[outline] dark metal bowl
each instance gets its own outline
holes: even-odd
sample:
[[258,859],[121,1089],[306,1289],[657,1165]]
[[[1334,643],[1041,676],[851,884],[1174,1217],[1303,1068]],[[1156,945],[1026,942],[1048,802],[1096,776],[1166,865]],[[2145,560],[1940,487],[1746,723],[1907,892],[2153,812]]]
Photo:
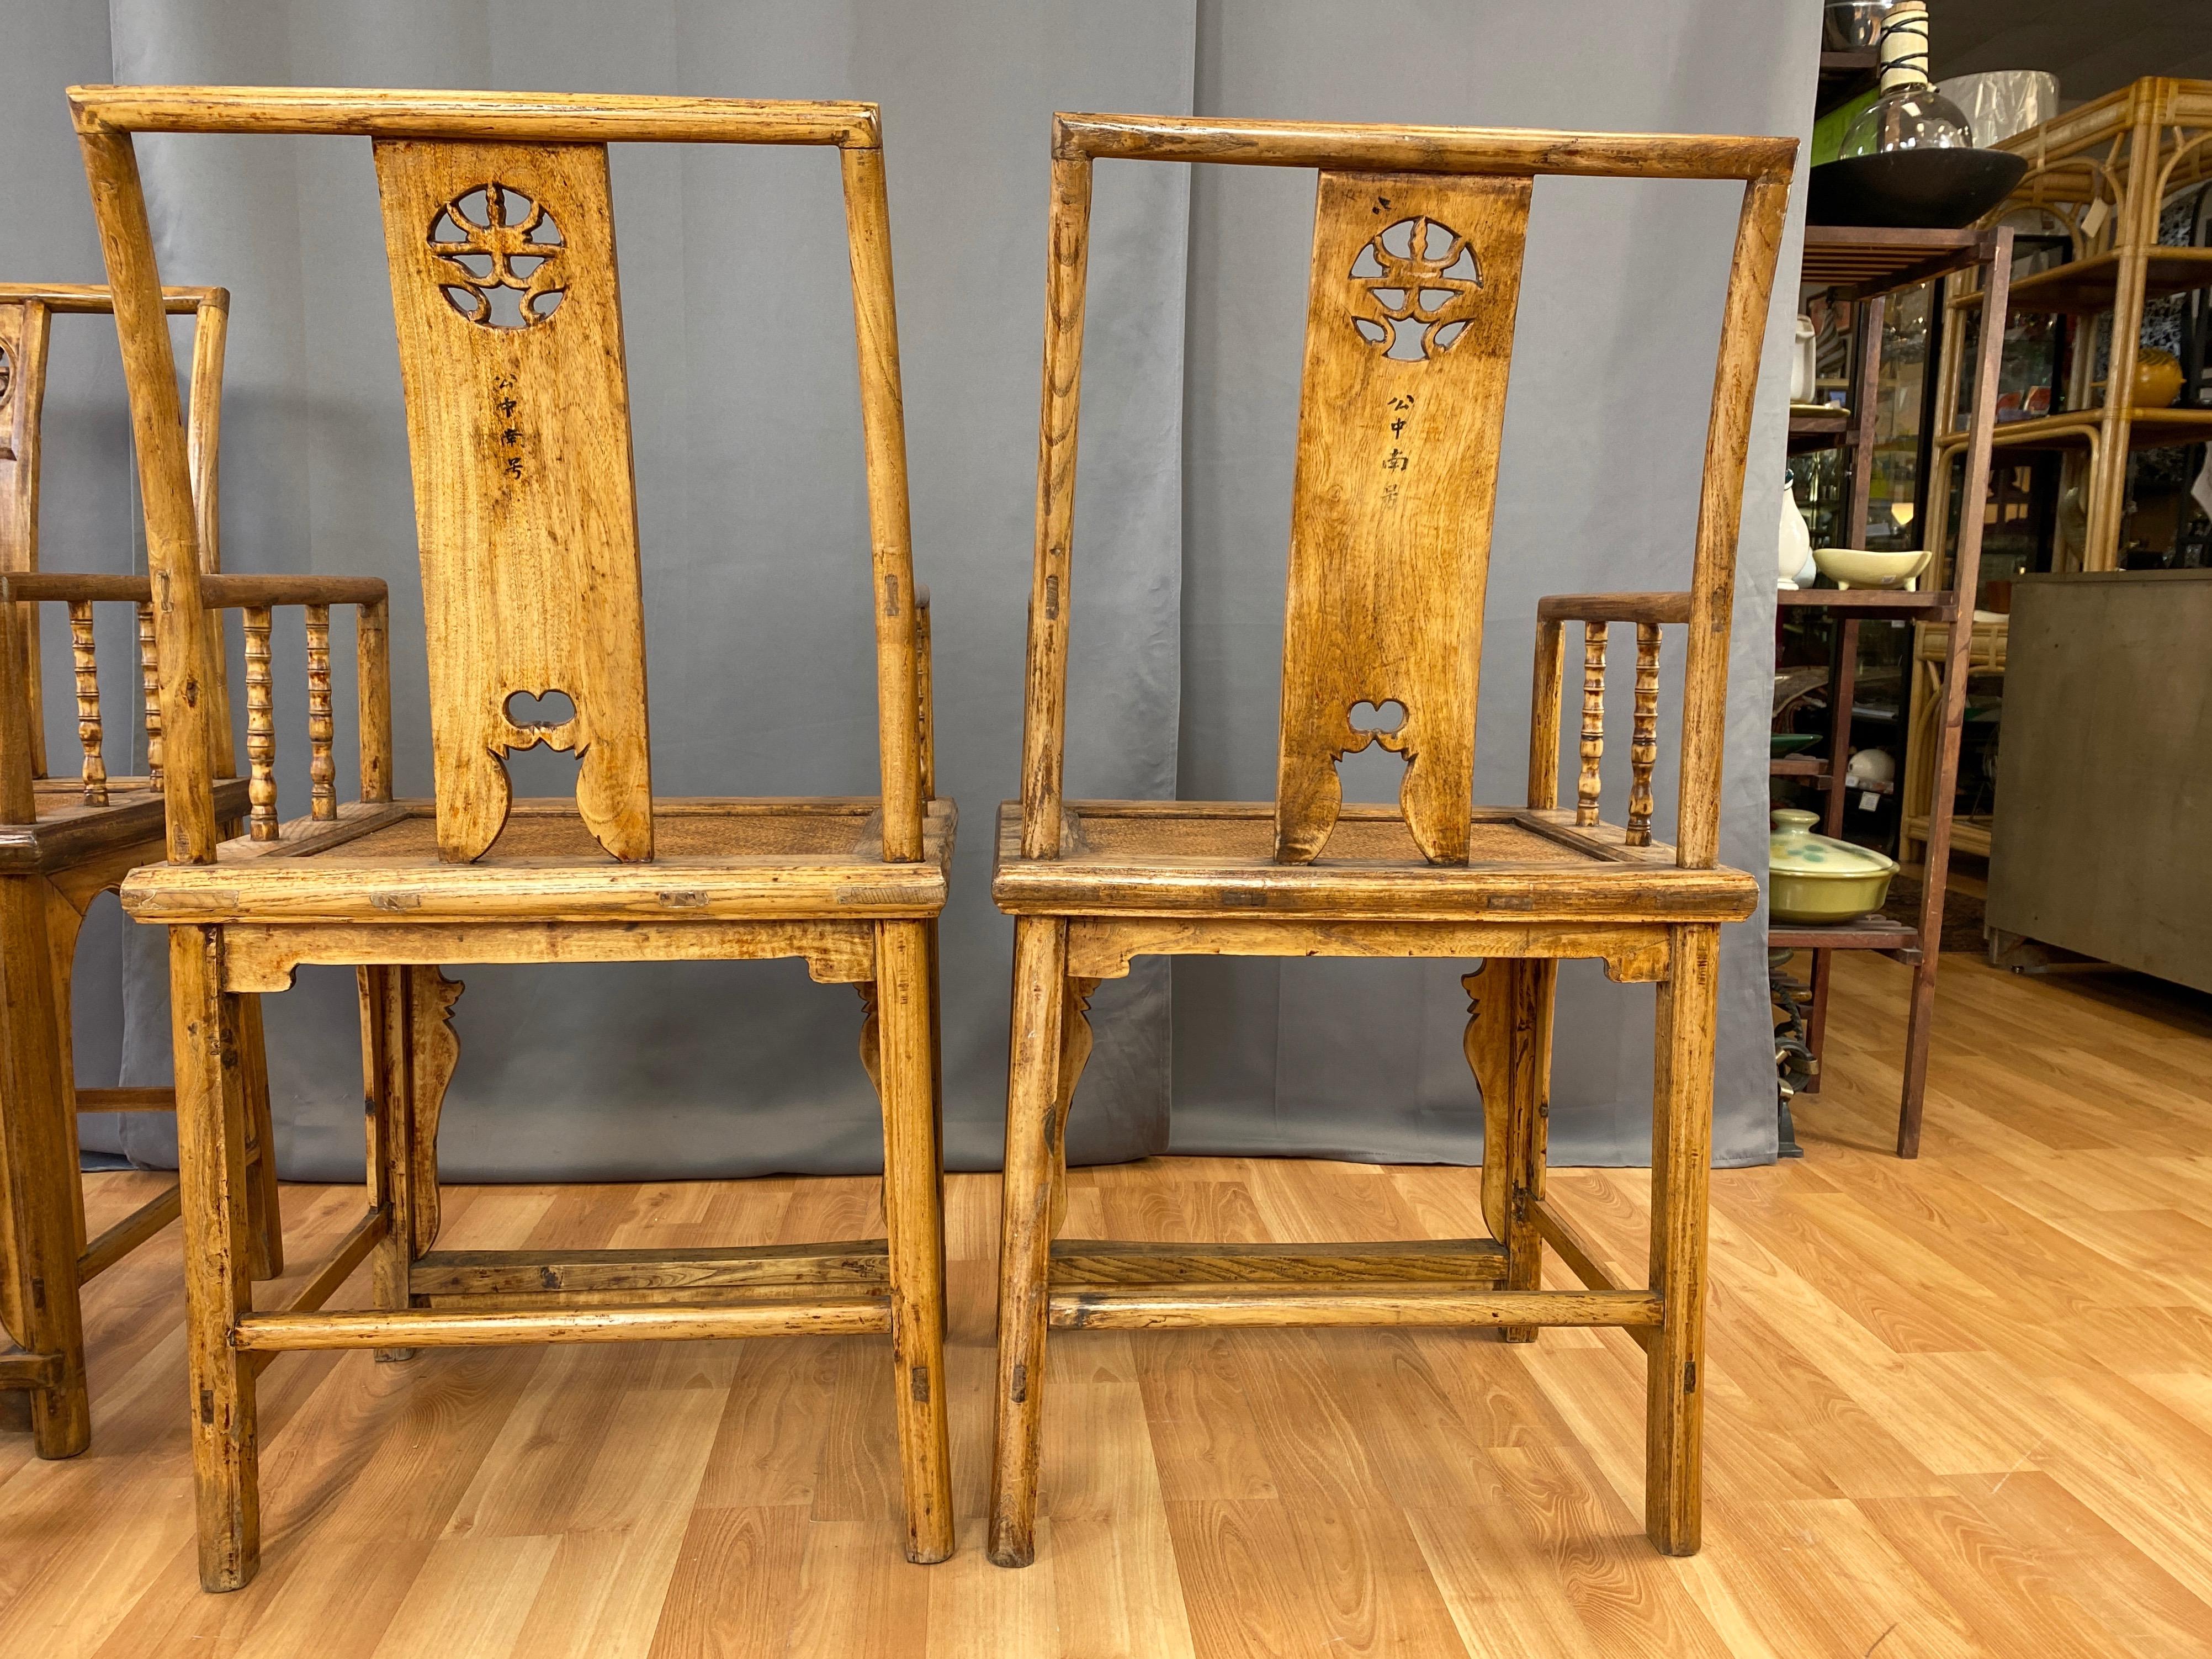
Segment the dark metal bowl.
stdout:
[[1832,161],[1812,167],[1808,179],[1808,223],[1818,225],[1880,228],[1957,228],[1967,226],[2000,203],[2027,172],[2027,158],[2007,151],[1981,149],[1905,149]]

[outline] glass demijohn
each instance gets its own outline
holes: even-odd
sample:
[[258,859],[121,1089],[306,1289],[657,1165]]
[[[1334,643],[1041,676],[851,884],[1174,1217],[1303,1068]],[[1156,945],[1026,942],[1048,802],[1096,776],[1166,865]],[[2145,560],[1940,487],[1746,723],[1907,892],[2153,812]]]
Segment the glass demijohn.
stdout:
[[1881,90],[1875,100],[1853,119],[1839,148],[1839,158],[1850,158],[1900,150],[1974,147],[1970,125],[1957,106],[1935,89],[1927,80],[1927,12],[1922,0],[1900,0],[1885,17],[1881,47]]

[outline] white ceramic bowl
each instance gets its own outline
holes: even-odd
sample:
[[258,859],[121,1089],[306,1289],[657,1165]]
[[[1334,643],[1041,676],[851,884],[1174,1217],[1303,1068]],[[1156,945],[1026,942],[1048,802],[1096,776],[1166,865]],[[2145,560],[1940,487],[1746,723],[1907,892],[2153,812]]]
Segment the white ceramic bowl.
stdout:
[[1885,551],[1821,547],[1814,550],[1814,559],[1820,572],[1836,581],[1840,587],[1906,587],[1926,568],[1930,558],[1929,550]]

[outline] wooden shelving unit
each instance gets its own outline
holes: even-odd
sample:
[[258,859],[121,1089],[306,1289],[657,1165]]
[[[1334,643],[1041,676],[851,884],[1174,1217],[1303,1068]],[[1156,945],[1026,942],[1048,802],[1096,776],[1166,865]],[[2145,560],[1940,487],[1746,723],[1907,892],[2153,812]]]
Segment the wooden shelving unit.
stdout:
[[[2212,442],[2212,408],[2112,406],[2092,380],[2097,330],[2105,329],[2108,359],[2125,361],[2119,345],[2139,337],[2146,301],[2212,286],[2212,249],[2159,242],[2160,212],[2168,198],[2212,179],[2212,81],[2148,77],[2005,140],[2002,147],[2027,157],[2030,168],[1999,212],[2014,221],[2036,212],[2069,256],[2066,263],[2020,277],[1993,315],[1998,333],[2008,312],[2063,316],[2075,334],[2074,368],[2063,411],[1998,426],[1991,441],[1998,450],[2066,453],[2066,478],[2081,488],[2086,520],[2079,567],[2090,572],[2118,568],[2130,455],[2145,449]],[[1957,410],[1965,330],[1947,326],[1937,376],[1938,423],[1933,436],[1927,538],[1941,556],[1948,526],[1950,466],[1972,437],[1969,428],[1948,429]],[[1908,748],[1903,768],[1901,852],[1906,858],[1929,834],[1935,804],[1951,785],[1936,780],[1934,747],[1917,738]],[[1947,684],[1949,633],[1921,629],[1911,659],[1911,728],[1924,731],[1930,711],[1951,700]],[[2002,673],[2008,623],[2002,618],[1976,622],[1966,651],[1972,672],[1986,676]],[[1954,845],[1987,855],[1990,834],[1988,823],[1959,823]],[[1981,308],[1983,289],[1963,283],[1947,305],[1954,319]]]
[[[2011,230],[1905,230],[1814,227],[1806,230],[1802,283],[1830,288],[1855,307],[1857,352],[1850,416],[1818,432],[1792,418],[1792,450],[1824,441],[1843,445],[1851,459],[1842,544],[1864,544],[1884,297],[1899,289],[1978,269],[1996,325],[1983,335],[1966,443],[1966,499],[1978,501],[1987,488],[2013,238]],[[1966,675],[1954,659],[1936,735],[1938,811],[1927,828],[1928,848],[1916,925],[1877,915],[1829,927],[1771,926],[1770,948],[1810,951],[1814,958],[1808,1044],[1817,1060],[1824,1046],[1833,951],[1874,950],[1912,969],[1897,1146],[1900,1158],[1917,1155],[1950,848],[1949,805],[1954,793]],[[1944,623],[1963,653],[1972,631],[1954,626],[1961,615],[1971,617],[1978,575],[1982,517],[1966,514],[1948,584],[1926,592],[1808,589],[1780,592],[1778,616],[1816,610],[1831,623],[1829,754],[1825,757],[1793,757],[1770,762],[1771,775],[1808,780],[1825,793],[1823,831],[1838,836],[1843,826],[1860,623],[1875,618]]]
[[1878,73],[1878,50],[1871,46],[1862,49],[1820,52],[1815,117],[1826,115],[1829,112],[1875,87]]

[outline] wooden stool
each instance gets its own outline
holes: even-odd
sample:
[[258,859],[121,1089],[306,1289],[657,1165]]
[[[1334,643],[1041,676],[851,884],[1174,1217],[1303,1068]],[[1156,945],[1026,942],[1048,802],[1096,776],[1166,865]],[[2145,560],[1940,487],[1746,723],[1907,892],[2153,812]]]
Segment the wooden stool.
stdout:
[[[41,424],[51,316],[111,312],[108,291],[94,286],[0,284],[0,978],[7,988],[0,1049],[0,1319],[14,1345],[0,1353],[0,1388],[27,1390],[35,1449],[42,1457],[69,1457],[87,1449],[90,1431],[81,1313],[82,1286],[165,1228],[179,1213],[174,1187],[88,1241],[78,1170],[77,1112],[171,1110],[175,1097],[169,1088],[76,1089],[72,1060],[70,990],[78,933],[92,901],[163,852],[162,748],[153,625],[146,579],[37,573]],[[185,437],[192,501],[202,527],[201,568],[217,569],[216,465],[228,296],[221,289],[171,289],[160,295],[164,311],[196,318],[188,426]],[[137,597],[149,761],[146,776],[108,775],[91,605],[120,585]],[[262,1278],[283,1271],[281,1231],[258,1000],[244,999],[239,1010],[250,1273]],[[77,779],[50,777],[46,764],[36,599],[68,603],[82,758]],[[245,815],[247,784],[232,776],[227,716],[217,720],[213,810],[228,822]],[[206,665],[216,708],[225,707],[224,663],[218,651]]]
[[[926,658],[911,564],[883,155],[873,106],[556,94],[130,88],[71,92],[117,301],[148,509],[150,562],[173,599],[159,616],[171,763],[171,862],[137,872],[124,890],[131,915],[170,925],[202,1583],[213,1590],[247,1583],[258,1553],[254,1376],[276,1352],[370,1347],[398,1358],[421,1346],[889,1332],[911,1559],[938,1561],[952,1549],[946,1435],[933,941],[953,841],[953,808],[930,797]],[[364,710],[362,799],[282,825],[257,752],[252,838],[218,844],[209,797],[205,716],[170,670],[200,657],[191,520],[152,244],[129,135],[137,131],[354,134],[374,139],[414,469],[428,648],[434,799],[392,799],[388,703]],[[605,145],[617,140],[837,146],[845,184],[871,515],[882,786],[879,798],[655,800],[651,792],[635,507]],[[787,958],[863,996],[862,1054],[884,1103],[887,1240],[687,1251],[436,1252],[438,1111],[458,1054],[442,963]],[[242,995],[285,988],[303,961],[359,968],[372,1139],[368,1207],[340,1249],[283,1310],[256,1310],[240,1266],[240,1105],[224,1037]],[[511,801],[502,756],[541,744],[579,757],[575,799]],[[326,1298],[364,1259],[373,1263],[374,1310],[322,1312]],[[574,714],[533,716],[516,705],[559,693]]]
[[[1003,1566],[1033,1559],[1046,1328],[1399,1324],[1496,1327],[1522,1340],[1543,1324],[1625,1327],[1650,1353],[1647,1529],[1668,1553],[1697,1548],[1702,1287],[1718,926],[1753,911],[1753,878],[1716,866],[1731,592],[1747,440],[1795,142],[1790,139],[1581,134],[1063,115],[1054,124],[1039,491],[1021,802],[1001,809],[994,896],[1016,920],[990,1553]],[[1073,490],[1091,163],[1097,157],[1320,168],[1290,556],[1278,797],[1271,805],[1061,800]],[[1066,1113],[1091,1042],[1084,1012],[1091,990],[1145,954],[1479,957],[1466,1048],[1485,1097],[1484,1240],[1344,1248],[1054,1241],[1063,1212]],[[1540,628],[1528,807],[1471,809],[1476,700],[1495,475],[1532,179],[1554,173],[1747,181],[1726,300],[1690,592],[1547,601]],[[1601,959],[1613,979],[1659,985],[1650,1278],[1645,1288],[1617,1285],[1543,1196],[1544,1133],[1555,964],[1568,957]],[[1597,817],[1605,623],[1638,623],[1633,787],[1625,828]],[[1650,841],[1660,625],[1688,623],[1676,846]],[[1581,801],[1571,813],[1556,807],[1564,617],[1589,621]],[[1336,761],[1375,742],[1407,762],[1399,807],[1341,806]],[[1548,1241],[1589,1288],[1543,1291],[1538,1264]]]

